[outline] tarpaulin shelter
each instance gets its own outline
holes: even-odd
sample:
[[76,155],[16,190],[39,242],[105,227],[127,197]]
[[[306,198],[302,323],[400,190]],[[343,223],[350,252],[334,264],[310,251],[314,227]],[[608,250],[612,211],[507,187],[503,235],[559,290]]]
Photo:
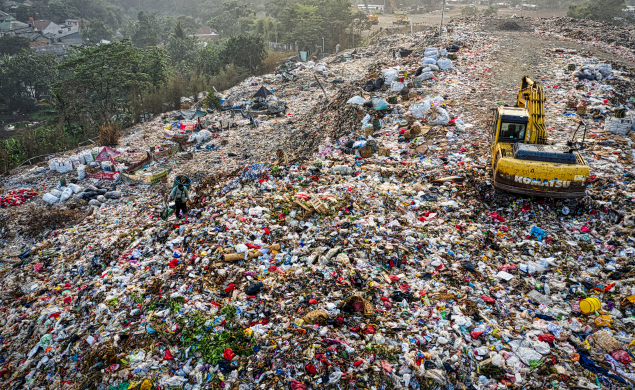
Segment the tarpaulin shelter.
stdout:
[[198,110],[192,111],[194,110],[185,110],[181,112],[177,112],[173,114],[170,115],[170,117],[179,120],[192,120],[197,118],[206,116],[207,114],[206,112],[196,109]]
[[266,99],[268,95],[273,95],[273,93],[268,90],[263,86],[253,95],[253,98],[261,97]]
[[115,158],[123,155],[119,152],[113,149],[108,147],[104,147],[95,158],[95,161],[99,162],[102,161],[109,161]]

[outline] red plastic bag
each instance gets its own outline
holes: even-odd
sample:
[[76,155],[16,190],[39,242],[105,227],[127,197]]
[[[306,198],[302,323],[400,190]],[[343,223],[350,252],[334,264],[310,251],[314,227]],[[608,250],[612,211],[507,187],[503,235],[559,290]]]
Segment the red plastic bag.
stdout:
[[312,363],[310,363],[305,366],[305,368],[306,372],[312,375],[316,375],[317,373],[317,371]]
[[226,348],[224,351],[223,355],[226,360],[231,361],[236,355],[230,348]]
[[166,350],[164,356],[164,360],[173,360],[174,358],[171,354],[169,350]]
[[483,296],[480,297],[482,300],[486,302],[491,304],[495,303],[495,299],[483,295]]
[[542,334],[538,336],[538,339],[541,341],[549,343],[553,343],[555,339],[555,336],[547,334]]
[[472,331],[471,330],[470,334],[472,338],[472,339],[476,339],[482,335],[483,333],[484,332]]

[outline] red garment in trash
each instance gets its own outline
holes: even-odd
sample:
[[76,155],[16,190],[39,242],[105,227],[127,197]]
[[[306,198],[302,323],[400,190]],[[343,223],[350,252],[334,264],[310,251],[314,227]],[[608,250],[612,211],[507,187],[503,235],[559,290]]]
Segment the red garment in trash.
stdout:
[[375,329],[373,326],[369,325],[367,325],[365,329],[361,332],[364,334],[374,334],[376,330]]
[[622,350],[618,350],[611,352],[611,356],[616,360],[623,364],[629,364],[631,360],[629,355],[626,351]]
[[306,390],[307,388],[307,386],[301,383],[294,379],[290,382],[290,386],[291,390]]

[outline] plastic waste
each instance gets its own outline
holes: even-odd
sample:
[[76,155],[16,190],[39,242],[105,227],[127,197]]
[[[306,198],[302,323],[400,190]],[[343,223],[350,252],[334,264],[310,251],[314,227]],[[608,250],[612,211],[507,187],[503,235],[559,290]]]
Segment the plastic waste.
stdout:
[[363,97],[359,96],[354,96],[347,101],[347,104],[355,104],[362,105],[365,103],[365,99]]
[[384,110],[389,108],[390,106],[387,101],[383,98],[373,98],[372,100],[374,109],[379,111],[380,110]]
[[62,193],[60,197],[60,201],[63,202],[67,201],[71,196],[72,196],[73,192],[72,188],[68,187],[66,187]]
[[448,59],[442,58],[437,61],[437,64],[440,70],[448,70],[452,68],[453,67],[452,62],[452,61]]
[[45,193],[43,196],[43,200],[47,203],[52,204],[58,202],[60,199],[50,193]]

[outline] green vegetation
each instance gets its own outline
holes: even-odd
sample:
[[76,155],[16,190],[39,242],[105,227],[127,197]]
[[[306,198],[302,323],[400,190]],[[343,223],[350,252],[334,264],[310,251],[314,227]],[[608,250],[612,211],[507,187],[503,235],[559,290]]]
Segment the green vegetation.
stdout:
[[2,35],[0,38],[0,55],[14,55],[20,53],[22,50],[30,48],[29,47],[30,42],[28,38],[21,37],[9,35]]
[[[248,6],[245,0],[32,0],[33,7],[20,7],[16,14],[18,19],[27,22],[29,18],[63,23],[67,19],[80,19],[80,35],[87,41],[87,46],[74,49],[61,60],[51,56],[36,56],[29,48],[29,40],[8,36],[0,37],[0,55],[4,56],[0,70],[0,113],[9,116],[19,114],[40,120],[41,128],[28,129],[6,141],[0,141],[0,174],[30,158],[70,149],[89,139],[100,139],[100,129],[108,129],[113,136],[101,138],[115,140],[117,131],[166,111],[180,109],[182,97],[196,97],[200,92],[229,89],[249,76],[270,72],[290,54],[268,52],[266,41],[294,44],[313,55],[323,49],[332,53],[338,43],[343,50],[352,42],[359,44],[363,41],[360,36],[371,27],[364,13],[353,13],[348,0],[268,0]],[[195,36],[199,28],[210,26],[222,37],[219,42],[198,40]],[[208,107],[219,108],[219,98],[213,94],[206,103]],[[257,11],[265,11],[269,16],[256,18]]]
[[483,11],[483,16],[488,17],[492,17],[497,15],[498,13],[498,8],[494,6],[490,6]]
[[479,14],[478,10],[476,7],[472,6],[466,6],[461,9],[461,15],[467,17],[471,16],[475,16]]
[[223,326],[227,329],[219,333],[209,331],[210,327],[216,326],[220,325],[222,317],[209,317],[200,312],[196,312],[190,315],[186,318],[180,318],[178,322],[181,330],[181,338],[184,348],[191,348],[190,355],[196,351],[201,352],[203,360],[207,363],[214,365],[223,359],[223,352],[229,347],[236,355],[243,356],[250,356],[253,350],[252,341],[251,337],[247,336],[241,329],[232,330],[234,314],[228,315],[225,313],[235,313],[237,307],[230,305],[226,305],[221,310],[221,314],[227,323]]
[[579,19],[588,19],[615,24],[619,22],[614,18],[621,17],[623,13],[622,11],[625,7],[625,0],[590,0],[590,1],[577,5],[570,6],[566,16]]

